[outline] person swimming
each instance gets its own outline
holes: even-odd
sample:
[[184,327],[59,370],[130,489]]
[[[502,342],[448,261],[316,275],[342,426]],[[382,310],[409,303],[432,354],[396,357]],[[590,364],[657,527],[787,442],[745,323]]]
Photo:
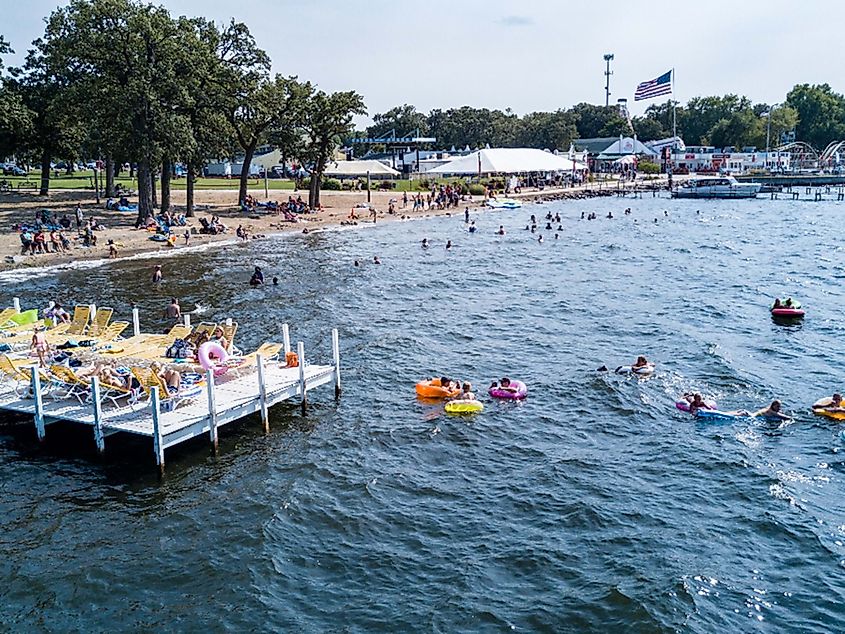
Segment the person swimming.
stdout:
[[446,250],[451,250],[452,246],[452,244],[451,240],[447,240],[446,247],[445,245]]
[[264,284],[264,277],[260,267],[256,266],[252,275],[250,279],[249,284],[254,287]]
[[374,256],[373,260],[373,264],[381,264],[381,262],[378,256]]
[[429,243],[427,238],[423,238],[421,244],[422,248],[427,248],[429,247]]
[[645,367],[649,365],[649,363],[646,357],[642,355],[640,355],[632,366],[631,365],[632,369],[636,369]]
[[475,220],[472,220],[470,224],[469,231],[471,233],[472,233],[476,232],[477,228],[475,224]]
[[498,230],[496,234],[501,236],[505,235],[505,231],[502,225],[501,224]]
[[781,402],[775,398],[768,407],[759,410],[751,414],[752,417],[760,417],[769,419],[788,420],[791,418],[781,412]]
[[845,411],[845,407],[843,407],[843,399],[841,393],[834,393],[829,399],[823,399],[812,406],[813,411],[839,412]]
[[543,243],[543,236],[541,233],[538,238],[538,243]]
[[552,229],[552,226],[550,222],[547,222],[545,229],[549,231],[553,230]]

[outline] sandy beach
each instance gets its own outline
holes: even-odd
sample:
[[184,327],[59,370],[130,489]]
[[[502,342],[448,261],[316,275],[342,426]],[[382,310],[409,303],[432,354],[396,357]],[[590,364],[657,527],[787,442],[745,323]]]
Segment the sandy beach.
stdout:
[[[189,248],[237,239],[235,230],[240,224],[253,236],[268,236],[285,232],[302,232],[347,224],[351,209],[358,204],[367,203],[367,193],[363,191],[325,191],[321,193],[323,211],[301,215],[301,222],[287,222],[277,213],[250,215],[242,212],[233,203],[237,198],[237,189],[225,190],[199,190],[195,192],[196,217],[187,219],[187,226],[177,228],[178,239],[174,247],[150,240],[151,232],[134,229],[136,214],[105,209],[104,203],[96,204],[90,191],[58,190],[45,197],[26,193],[0,193],[0,221],[7,230],[0,235],[0,270],[65,264],[72,261],[109,258],[109,239],[115,243],[118,250],[117,259],[164,251],[177,251],[186,247],[183,235],[186,230],[190,232]],[[36,211],[47,208],[60,216],[66,213],[72,220],[77,203],[81,205],[86,220],[93,217],[106,228],[97,232],[97,247],[84,247],[75,229],[65,232],[71,243],[71,252],[22,255],[19,233],[11,228],[19,222],[34,222]],[[377,212],[376,222],[387,222],[401,219],[461,213],[464,207],[475,209],[485,204],[482,196],[468,197],[458,209],[425,209],[414,212],[410,200],[406,208],[402,204],[402,192],[372,191],[370,204]],[[590,183],[574,188],[527,189],[509,196],[527,201],[566,198],[590,198],[616,190],[616,182],[599,186]],[[214,235],[199,234],[200,218],[216,215],[227,228],[225,233]],[[172,201],[176,213],[184,212],[185,191],[173,190]],[[365,209],[357,209],[357,225],[373,224]],[[271,199],[284,200],[291,192],[281,191],[270,195]],[[394,215],[387,212],[391,198],[396,200]],[[644,186],[651,188],[662,181],[650,181]],[[293,194],[307,196],[307,190]]]

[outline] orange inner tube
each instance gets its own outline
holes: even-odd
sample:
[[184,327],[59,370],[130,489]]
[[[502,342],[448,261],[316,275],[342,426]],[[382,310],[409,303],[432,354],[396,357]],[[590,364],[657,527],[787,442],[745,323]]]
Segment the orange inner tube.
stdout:
[[461,391],[458,389],[450,390],[441,386],[440,378],[436,378],[431,380],[418,382],[415,387],[417,395],[426,398],[452,398],[459,395]]

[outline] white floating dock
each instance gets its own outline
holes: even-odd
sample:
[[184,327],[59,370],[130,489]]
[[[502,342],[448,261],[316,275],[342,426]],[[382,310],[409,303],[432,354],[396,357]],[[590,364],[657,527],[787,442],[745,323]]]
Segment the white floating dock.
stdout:
[[[50,423],[64,421],[92,426],[98,451],[105,451],[105,437],[120,432],[152,437],[156,461],[162,473],[164,468],[164,450],[207,433],[216,453],[219,428],[255,413],[260,413],[265,432],[269,431],[268,408],[292,398],[298,398],[304,413],[309,390],[334,382],[336,396],[340,395],[340,361],[338,331],[332,332],[333,365],[313,365],[306,362],[303,342],[297,345],[298,367],[283,367],[279,361],[267,361],[257,356],[253,368],[238,368],[238,375],[215,379],[210,370],[206,374],[206,382],[187,395],[171,411],[163,411],[158,388],[153,388],[150,399],[118,407],[104,404],[99,397],[100,387],[97,378],[92,380],[92,397],[82,403],[76,398],[57,398],[42,385],[37,372],[30,370],[32,378],[28,395],[22,398],[9,383],[0,385],[0,410],[12,411],[33,416],[39,439],[43,439]],[[290,351],[289,329],[283,324],[284,352]]]

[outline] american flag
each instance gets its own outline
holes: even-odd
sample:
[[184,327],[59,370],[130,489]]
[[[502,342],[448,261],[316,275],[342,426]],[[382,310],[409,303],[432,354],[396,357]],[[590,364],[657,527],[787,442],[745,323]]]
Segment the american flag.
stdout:
[[639,84],[636,89],[634,99],[636,101],[644,100],[672,93],[672,72],[671,70],[653,80],[647,81]]

